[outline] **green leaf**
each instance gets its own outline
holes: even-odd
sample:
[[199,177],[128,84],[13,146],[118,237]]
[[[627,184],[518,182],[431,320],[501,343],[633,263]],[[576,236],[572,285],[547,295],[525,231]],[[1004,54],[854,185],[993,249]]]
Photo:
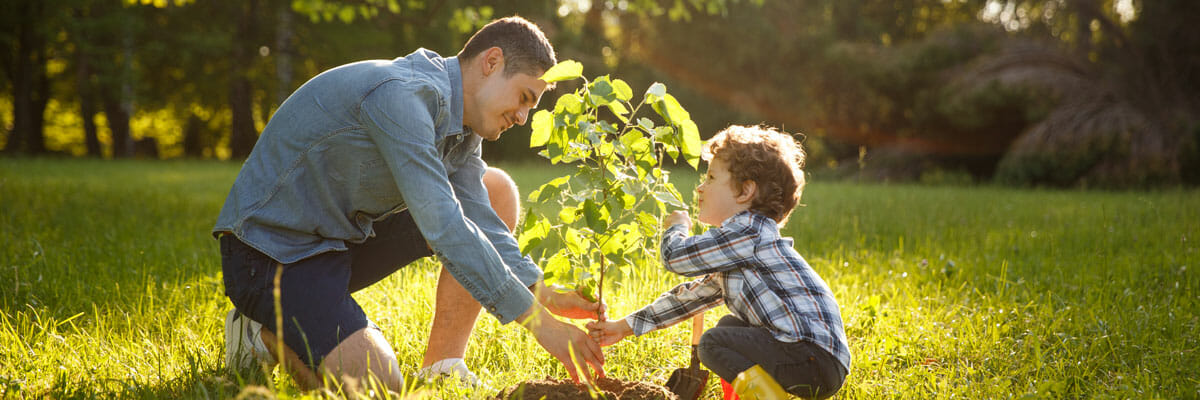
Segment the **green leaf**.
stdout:
[[539,110],[533,117],[531,124],[532,132],[530,138],[530,147],[533,148],[544,146],[549,139],[553,125],[553,117],[552,113],[546,110]]
[[643,211],[644,212],[638,212],[637,217],[639,224],[639,228],[644,236],[651,236],[657,234],[659,223],[657,218],[651,214]]
[[607,234],[597,234],[597,241],[602,244],[600,250],[602,254],[607,255],[615,254],[619,255],[624,253],[626,249],[623,245],[622,236],[624,234],[618,231]]
[[607,227],[603,220],[603,218],[601,206],[591,199],[587,199],[584,203],[583,209],[586,222],[588,227],[597,232],[601,232],[606,231]]
[[681,199],[678,195],[677,191],[668,190],[666,191],[657,191],[653,194],[656,199],[663,203],[671,205],[680,208],[686,208]]
[[563,176],[554,179],[544,184],[536,190],[530,193],[529,201],[541,203],[553,198],[559,194],[562,190],[561,186],[569,181],[570,176]]
[[570,260],[564,249],[557,252],[547,260],[543,269],[544,275],[544,280],[548,283],[568,283],[572,277]]
[[549,233],[551,226],[548,221],[538,218],[532,227],[526,228],[519,236],[518,243],[522,253],[528,255],[530,251],[538,245],[546,236]]
[[679,155],[679,150],[676,146],[668,144],[663,145],[665,151],[669,157],[673,159],[677,159]]
[[655,132],[655,125],[653,121],[647,118],[643,117],[638,119],[638,125],[644,129],[648,132]]
[[702,143],[700,139],[698,129],[695,123],[688,119],[681,124],[682,132],[682,152],[686,160],[694,169],[698,169],[698,165],[702,147]]
[[564,239],[568,251],[574,254],[581,254],[585,253],[586,245],[585,240],[578,230],[569,227],[565,232]]
[[613,79],[611,82],[615,93],[617,98],[622,101],[629,101],[632,97],[633,92],[630,86],[624,81],[620,79]]
[[669,143],[673,142],[673,138],[675,134],[675,128],[668,126],[659,126],[654,128],[654,137],[655,141]]
[[666,94],[661,100],[652,104],[653,108],[670,124],[679,126],[691,119],[689,114],[672,95]]
[[667,183],[665,187],[672,196],[675,202],[671,204],[681,208],[686,208],[687,206],[683,202],[683,198],[681,194],[678,190],[673,184]]
[[627,123],[628,119],[625,115],[629,113],[625,106],[618,102],[614,101],[607,104],[609,108],[618,119],[622,121],[622,123]]
[[637,200],[635,197],[627,193],[623,193],[620,197],[624,209],[630,209],[636,204]]
[[650,86],[646,92],[645,99],[645,103],[653,103],[658,101],[666,95],[666,87],[662,83],[656,82]]
[[644,137],[638,132],[634,130],[630,130],[624,134],[619,138],[619,141],[628,148],[632,149],[634,145],[638,143],[638,139],[644,139]]
[[577,61],[571,60],[564,60],[552,67],[543,74],[540,79],[548,83],[580,78],[582,77],[583,65]]
[[591,82],[588,86],[589,99],[593,105],[599,106],[606,105],[616,100],[617,96],[612,85],[606,77],[601,77]]
[[560,113],[564,111],[573,114],[582,114],[584,109],[584,103],[583,98],[573,93],[561,96],[557,101],[554,110],[555,113]]
[[596,288],[596,280],[587,280],[582,282],[577,286],[576,290],[579,295],[590,302],[596,302],[598,301],[595,294]]
[[558,215],[560,220],[565,224],[570,224],[577,220],[577,214],[578,208],[569,206],[567,206],[559,211]]

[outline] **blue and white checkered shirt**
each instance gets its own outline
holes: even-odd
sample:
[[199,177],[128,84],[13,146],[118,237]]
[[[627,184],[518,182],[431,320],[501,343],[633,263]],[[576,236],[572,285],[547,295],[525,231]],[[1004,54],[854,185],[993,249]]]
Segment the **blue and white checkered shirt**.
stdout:
[[838,306],[828,286],[794,249],[792,239],[780,236],[777,223],[771,218],[749,211],[744,211],[727,219],[722,225],[697,236],[689,236],[684,225],[672,225],[663,235],[661,251],[665,268],[669,271],[698,279],[676,286],[647,306],[629,315],[626,320],[636,336],[678,323],[724,302],[734,315],[752,325],[765,328],[778,340],[789,343],[808,341],[816,344],[835,356],[849,372],[851,358]]

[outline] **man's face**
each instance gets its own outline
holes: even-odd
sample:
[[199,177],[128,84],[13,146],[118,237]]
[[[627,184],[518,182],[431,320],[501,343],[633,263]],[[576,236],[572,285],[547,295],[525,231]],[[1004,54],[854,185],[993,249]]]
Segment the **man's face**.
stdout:
[[489,141],[497,140],[503,131],[515,125],[524,125],[528,120],[532,111],[537,105],[543,92],[547,88],[547,83],[530,74],[516,73],[506,77],[502,66],[486,77],[476,94],[474,103],[477,107],[471,121],[464,121],[476,134]]

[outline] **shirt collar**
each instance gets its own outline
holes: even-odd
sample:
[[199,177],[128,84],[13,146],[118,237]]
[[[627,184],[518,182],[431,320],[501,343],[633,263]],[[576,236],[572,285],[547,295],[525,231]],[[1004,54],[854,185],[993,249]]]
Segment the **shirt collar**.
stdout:
[[740,227],[751,227],[758,225],[765,227],[779,227],[774,219],[750,210],[743,210],[728,218],[722,223],[722,227],[727,227],[733,229]]
[[457,56],[452,56],[445,59],[446,70],[449,80],[451,89],[450,110],[451,134],[460,134],[469,131],[463,124],[464,96],[461,67]]

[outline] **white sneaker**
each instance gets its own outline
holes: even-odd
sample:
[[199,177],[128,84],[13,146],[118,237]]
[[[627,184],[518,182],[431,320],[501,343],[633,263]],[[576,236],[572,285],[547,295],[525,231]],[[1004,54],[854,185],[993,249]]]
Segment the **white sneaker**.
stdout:
[[486,388],[487,386],[473,373],[468,369],[463,358],[451,358],[438,361],[427,367],[422,368],[418,373],[419,377],[429,380],[437,380],[449,377],[455,377],[462,383],[477,388]]
[[242,315],[235,309],[229,312],[225,319],[225,345],[226,349],[225,362],[227,367],[238,370],[244,370],[257,367],[259,363],[265,364],[268,368],[272,368],[278,363],[262,341],[260,334],[263,325]]

